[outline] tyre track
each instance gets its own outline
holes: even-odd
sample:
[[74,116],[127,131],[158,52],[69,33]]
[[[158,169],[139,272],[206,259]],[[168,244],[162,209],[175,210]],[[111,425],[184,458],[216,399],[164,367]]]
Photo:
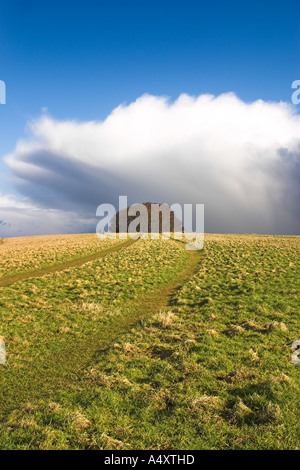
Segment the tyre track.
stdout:
[[[33,360],[31,367],[19,370],[18,380],[22,385],[22,389],[18,390],[17,394],[7,394],[4,388],[0,388],[1,413],[2,417],[25,402],[38,399],[55,400],[58,395],[65,394],[69,389],[73,393],[81,390],[81,377],[85,370],[96,361],[103,360],[115,342],[124,334],[141,320],[152,316],[161,310],[171,309],[177,292],[183,285],[196,271],[202,257],[202,251],[190,251],[184,267],[181,271],[174,275],[174,278],[154,291],[147,294],[138,301],[129,302],[121,317],[116,317],[103,328],[99,329],[97,333],[71,341],[64,347],[60,349],[59,354],[51,357],[43,357],[43,369],[39,368],[39,383],[37,388],[35,379],[36,373]],[[138,240],[129,240],[131,242],[114,247],[114,251],[131,245]],[[106,250],[102,256],[113,251]]]
[[111,247],[104,249],[97,253],[84,257],[65,262],[42,269],[26,273],[20,274],[6,278],[0,279],[0,288],[5,287],[18,282],[34,278],[38,278],[48,274],[60,272],[66,269],[83,265],[90,261],[94,261],[103,257],[109,254],[114,253],[120,250],[130,246],[135,243],[138,239],[130,239],[124,242],[118,243]]

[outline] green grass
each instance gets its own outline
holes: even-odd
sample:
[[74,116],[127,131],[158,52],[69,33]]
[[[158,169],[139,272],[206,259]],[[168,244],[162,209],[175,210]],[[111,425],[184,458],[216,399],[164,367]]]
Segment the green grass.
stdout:
[[77,235],[59,235],[47,236],[25,237],[6,239],[0,240],[0,283],[4,279],[21,275],[27,274],[59,265],[95,255],[104,249],[111,247],[116,243],[121,243],[118,239],[100,238],[95,234],[79,234]]
[[0,385],[1,406],[0,448],[13,449],[299,449],[299,366],[291,363],[291,343],[299,338],[299,239],[295,237],[223,236],[207,236],[203,253],[189,253],[173,241],[140,241],[127,249],[81,267],[1,289],[1,335],[5,337],[8,351],[8,365],[1,366]]

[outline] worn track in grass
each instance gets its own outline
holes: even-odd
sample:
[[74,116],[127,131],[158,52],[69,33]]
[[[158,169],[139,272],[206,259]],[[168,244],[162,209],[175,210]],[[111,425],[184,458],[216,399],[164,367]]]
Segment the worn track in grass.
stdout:
[[[68,390],[80,391],[80,378],[83,370],[94,363],[99,357],[103,357],[118,339],[136,324],[144,318],[150,317],[161,310],[170,309],[177,291],[195,272],[202,255],[202,251],[190,251],[183,270],[178,273],[167,283],[137,301],[130,302],[124,309],[121,316],[116,316],[94,334],[71,341],[64,347],[59,350],[57,354],[44,357],[37,371],[33,360],[31,364],[19,370],[18,382],[22,384],[22,388],[17,390],[13,393],[5,387],[6,391],[0,387],[0,399],[2,416],[26,402],[38,399],[49,400],[54,400],[58,395],[67,393]],[[109,252],[117,251],[117,247],[113,250],[107,250],[103,255]],[[131,241],[125,245],[130,245],[137,240]],[[17,384],[10,384],[14,389]],[[38,384],[36,378],[37,373],[39,377]],[[119,250],[124,244],[118,245]]]
[[22,281],[34,278],[38,278],[48,274],[60,272],[66,269],[83,265],[88,262],[97,260],[107,255],[118,251],[127,247],[131,245],[137,241],[136,239],[130,239],[124,242],[117,243],[111,247],[105,248],[98,252],[84,257],[78,258],[65,262],[42,269],[20,274],[6,278],[0,279],[0,287],[5,287],[20,281]]

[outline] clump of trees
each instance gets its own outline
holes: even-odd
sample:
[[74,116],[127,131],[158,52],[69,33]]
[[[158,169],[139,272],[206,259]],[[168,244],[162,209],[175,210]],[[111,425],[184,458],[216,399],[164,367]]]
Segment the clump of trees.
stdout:
[[111,224],[111,232],[115,229],[116,233],[124,232],[128,233],[133,232],[155,233],[170,232],[178,232],[183,230],[182,223],[175,215],[174,213],[167,204],[162,204],[146,202],[141,204],[136,204],[125,209],[117,213]]

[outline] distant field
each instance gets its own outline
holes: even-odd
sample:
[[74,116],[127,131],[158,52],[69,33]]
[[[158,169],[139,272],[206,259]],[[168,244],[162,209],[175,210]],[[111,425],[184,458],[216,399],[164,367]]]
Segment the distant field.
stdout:
[[[183,244],[170,240],[139,240],[132,245],[93,261],[34,279],[25,280],[0,289],[0,335],[7,345],[7,364],[0,366],[0,449],[13,449],[295,449],[299,448],[299,366],[291,362],[291,343],[300,338],[299,323],[299,237],[279,237],[247,235],[206,235],[204,250],[192,252],[185,251]],[[5,277],[91,254],[111,246],[111,242],[100,241],[93,235],[70,236],[7,240],[0,245],[2,276]]]
[[100,240],[96,234],[81,234],[77,235],[62,235],[27,237],[13,238],[0,240],[0,279],[6,277],[25,272],[32,271],[46,267],[50,265],[90,255],[95,253],[120,240]]

